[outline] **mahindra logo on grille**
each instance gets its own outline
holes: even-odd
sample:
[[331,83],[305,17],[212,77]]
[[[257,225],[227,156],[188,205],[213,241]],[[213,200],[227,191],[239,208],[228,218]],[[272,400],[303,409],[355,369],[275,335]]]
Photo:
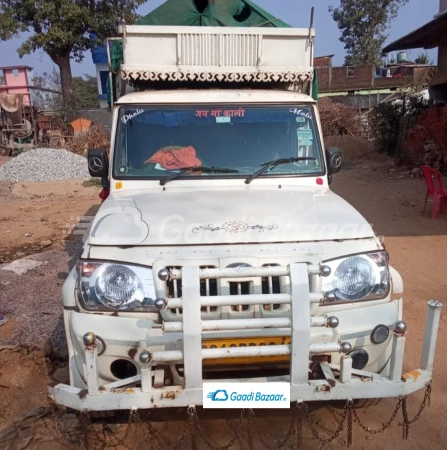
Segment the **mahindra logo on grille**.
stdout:
[[239,263],[233,263],[227,266],[227,268],[238,268],[253,267],[252,265],[245,263],[241,263],[237,262]]

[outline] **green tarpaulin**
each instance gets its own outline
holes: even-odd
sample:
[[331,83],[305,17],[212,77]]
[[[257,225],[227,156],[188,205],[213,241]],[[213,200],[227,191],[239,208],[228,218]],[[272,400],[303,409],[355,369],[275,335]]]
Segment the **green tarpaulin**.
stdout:
[[317,101],[318,99],[318,72],[314,66],[314,72],[312,86],[312,91],[311,95],[314,100]]
[[[291,27],[289,25],[265,11],[250,0],[214,0],[214,4],[206,5],[206,0],[167,0],[166,2],[147,15],[139,19],[135,24],[139,25],[186,26],[215,26],[238,27]],[[112,71],[117,72],[122,61],[123,50],[121,41],[113,41],[111,52]],[[314,71],[315,80],[313,84],[312,95],[316,101],[318,95],[318,84],[316,71]],[[108,103],[111,104],[110,88],[108,84],[107,91]],[[205,6],[201,13],[197,8]]]
[[[116,90],[116,74],[118,73],[123,57],[123,47],[121,39],[116,41],[112,41],[110,52],[111,65],[111,69],[113,73],[112,76],[112,82]],[[110,77],[107,77],[106,87],[107,93],[107,100],[109,107],[112,103],[111,98]]]
[[200,7],[206,0],[197,1],[191,0],[167,0],[166,2],[147,15],[138,20],[135,24],[142,25],[171,25],[194,26],[216,26],[239,27],[253,27],[257,26],[270,27],[290,27],[289,25],[273,16],[249,0],[214,0],[214,3],[206,6],[202,13],[200,12],[196,4]]

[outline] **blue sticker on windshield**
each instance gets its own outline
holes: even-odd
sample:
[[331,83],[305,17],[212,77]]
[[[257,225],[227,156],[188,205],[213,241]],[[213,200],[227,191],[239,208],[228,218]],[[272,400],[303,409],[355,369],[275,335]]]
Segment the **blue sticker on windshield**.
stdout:
[[216,117],[216,123],[231,123],[231,117]]
[[306,122],[306,118],[304,117],[299,116],[301,117],[296,117],[296,122],[299,123],[304,123]]

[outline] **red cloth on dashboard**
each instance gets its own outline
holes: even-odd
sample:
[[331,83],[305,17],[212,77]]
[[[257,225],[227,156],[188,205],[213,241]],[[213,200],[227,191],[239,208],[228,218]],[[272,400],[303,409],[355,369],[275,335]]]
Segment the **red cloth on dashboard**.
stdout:
[[164,148],[157,151],[152,157],[145,161],[145,164],[150,163],[158,163],[164,168],[170,170],[188,167],[197,167],[202,165],[201,161],[196,156],[196,151],[194,147],[188,146],[189,147],[175,148]]

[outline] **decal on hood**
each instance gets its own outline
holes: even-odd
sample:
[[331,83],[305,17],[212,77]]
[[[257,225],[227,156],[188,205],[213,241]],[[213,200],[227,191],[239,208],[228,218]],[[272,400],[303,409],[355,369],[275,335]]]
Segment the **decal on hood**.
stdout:
[[210,231],[221,231],[221,230],[232,233],[237,233],[244,232],[248,230],[257,230],[260,232],[276,230],[279,226],[277,224],[273,224],[265,226],[261,225],[250,225],[244,222],[238,221],[229,221],[231,222],[226,222],[221,226],[214,226],[213,224],[209,224],[205,226],[201,226],[193,228],[192,231],[194,233],[198,233],[203,230]]

